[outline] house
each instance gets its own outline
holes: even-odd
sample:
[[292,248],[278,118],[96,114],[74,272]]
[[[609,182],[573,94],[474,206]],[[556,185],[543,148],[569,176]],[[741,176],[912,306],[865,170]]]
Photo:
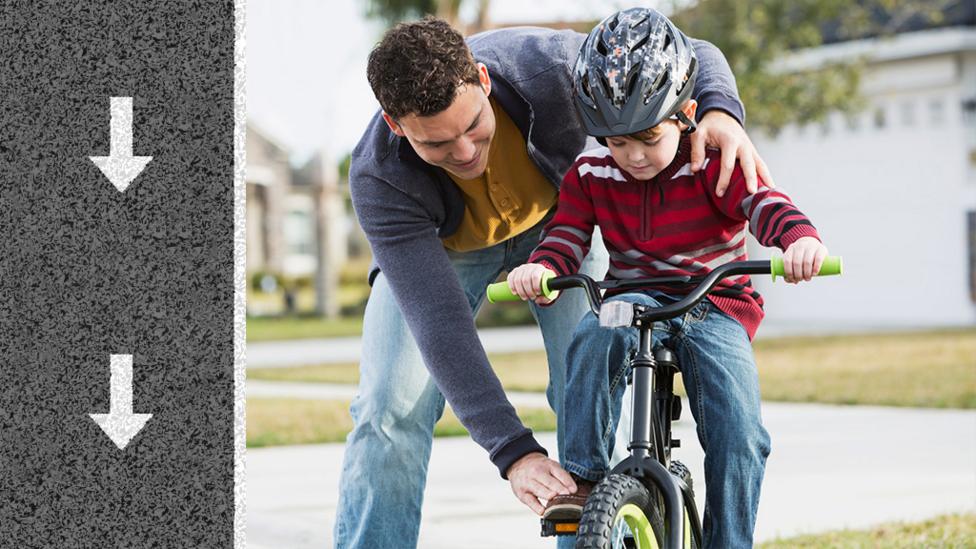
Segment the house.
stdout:
[[[844,256],[844,276],[793,287],[758,276],[754,282],[766,299],[767,321],[761,333],[891,329],[915,327],[969,326],[976,324],[976,3],[960,1],[937,27],[918,23],[889,37],[835,42],[787,56],[781,65],[784,70],[811,68],[833,61],[864,60],[861,90],[867,106],[851,115],[833,114],[822,124],[788,127],[776,136],[750,132],[778,185],[787,191],[816,224],[831,253]],[[769,252],[754,245],[750,255],[764,258]]]
[[[289,151],[249,121],[247,126],[246,147],[247,161],[246,178],[246,268],[249,282],[256,274],[272,275],[281,283],[291,286],[302,280],[315,288],[315,312],[330,317],[338,315],[338,272],[347,251],[343,191],[339,183],[337,164],[325,153],[317,153],[300,168],[291,167]],[[249,314],[269,313],[256,302],[247,304]]]

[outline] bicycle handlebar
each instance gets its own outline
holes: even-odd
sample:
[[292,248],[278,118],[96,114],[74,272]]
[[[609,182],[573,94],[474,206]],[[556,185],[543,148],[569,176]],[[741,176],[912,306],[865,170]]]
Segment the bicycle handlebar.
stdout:
[[[641,315],[640,321],[653,321],[676,317],[686,312],[711,291],[716,284],[723,279],[732,276],[751,274],[769,274],[774,278],[785,275],[782,257],[778,257],[771,260],[743,261],[726,263],[718,267],[703,277],[680,276],[597,282],[588,276],[580,274],[557,277],[545,276],[542,283],[543,295],[549,297],[556,291],[574,287],[584,287],[592,310],[598,316],[602,300],[601,289],[635,289],[655,285],[698,282],[697,286],[679,301],[659,308],[655,308]],[[521,299],[509,289],[507,282],[498,282],[488,286],[487,291],[488,301],[494,303],[501,301],[517,301]],[[816,276],[838,275],[842,273],[842,258],[838,256],[827,256]]]

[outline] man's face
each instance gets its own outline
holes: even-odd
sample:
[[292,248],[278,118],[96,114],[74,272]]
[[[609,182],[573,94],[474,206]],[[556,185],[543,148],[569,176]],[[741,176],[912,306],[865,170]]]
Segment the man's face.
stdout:
[[447,109],[431,116],[406,115],[395,121],[384,113],[384,118],[396,134],[406,138],[420,157],[427,163],[444,169],[461,179],[472,179],[483,174],[487,165],[489,147],[495,131],[495,120],[488,98],[490,83],[485,67],[479,63],[480,85],[468,84],[461,85],[453,102]]

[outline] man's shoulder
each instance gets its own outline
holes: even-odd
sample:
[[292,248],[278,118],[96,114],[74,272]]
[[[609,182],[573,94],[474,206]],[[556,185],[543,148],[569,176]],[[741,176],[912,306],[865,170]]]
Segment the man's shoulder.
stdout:
[[353,158],[366,159],[380,159],[385,158],[395,153],[396,137],[382,118],[381,111],[377,109],[351,154]]
[[505,73],[506,79],[514,83],[557,65],[572,66],[585,36],[573,30],[558,30],[536,27],[512,27],[493,30],[474,35],[468,39],[468,44],[476,60],[484,63],[497,72]]

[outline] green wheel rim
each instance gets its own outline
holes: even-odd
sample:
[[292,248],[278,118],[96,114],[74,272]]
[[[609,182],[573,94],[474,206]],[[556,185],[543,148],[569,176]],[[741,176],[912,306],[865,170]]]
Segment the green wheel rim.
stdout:
[[618,512],[615,522],[614,529],[616,529],[622,519],[634,535],[634,539],[637,544],[638,549],[659,549],[653,530],[649,521],[645,514],[637,505],[631,504],[625,504]]

